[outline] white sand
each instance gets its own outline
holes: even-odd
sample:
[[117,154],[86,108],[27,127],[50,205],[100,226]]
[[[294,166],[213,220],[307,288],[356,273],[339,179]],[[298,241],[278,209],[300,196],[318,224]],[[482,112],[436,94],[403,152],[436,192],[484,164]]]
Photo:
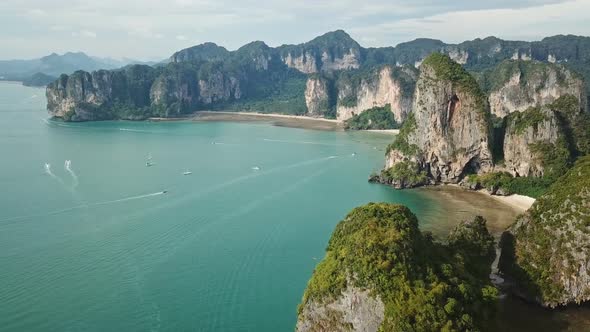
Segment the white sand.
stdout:
[[239,115],[254,116],[265,117],[280,118],[299,119],[328,122],[335,123],[341,123],[341,121],[334,119],[327,119],[323,118],[306,116],[296,115],[279,114],[271,113],[246,112],[236,112],[214,111],[200,111],[195,113],[196,115],[201,114],[210,115],[208,114],[214,115],[218,114],[231,115]]
[[515,194],[507,196],[503,196],[491,195],[485,190],[479,190],[483,193],[492,197],[493,198],[522,212],[524,212],[530,208],[536,200],[533,198],[527,196]]
[[381,133],[386,134],[395,135],[399,134],[400,129],[386,129],[380,130],[374,129],[372,130],[366,130],[364,131],[370,132]]

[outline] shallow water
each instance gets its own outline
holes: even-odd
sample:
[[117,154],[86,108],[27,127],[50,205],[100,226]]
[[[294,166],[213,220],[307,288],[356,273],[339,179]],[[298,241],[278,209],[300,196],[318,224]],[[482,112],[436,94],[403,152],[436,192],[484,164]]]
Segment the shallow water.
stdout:
[[[98,331],[170,331],[187,330],[210,331],[288,331],[294,328],[297,304],[315,265],[321,257],[334,226],[354,207],[374,200],[406,204],[420,217],[421,227],[442,236],[458,221],[454,216],[468,218],[472,214],[482,214],[500,229],[512,211],[495,218],[488,208],[493,200],[483,195],[474,202],[457,192],[449,197],[424,191],[396,191],[388,187],[366,183],[367,175],[382,165],[384,148],[391,140],[391,136],[367,133],[330,132],[278,127],[263,123],[194,122],[122,122],[65,123],[46,121],[44,90],[0,83],[0,300],[0,329],[4,331],[38,331],[71,330]],[[154,167],[144,165],[151,154]],[[72,160],[68,170],[65,160]]]

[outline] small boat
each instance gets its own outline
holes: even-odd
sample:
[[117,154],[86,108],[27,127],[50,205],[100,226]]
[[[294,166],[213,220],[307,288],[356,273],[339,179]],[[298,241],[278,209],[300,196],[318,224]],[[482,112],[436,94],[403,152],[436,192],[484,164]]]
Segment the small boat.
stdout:
[[259,169],[260,171],[260,167],[256,166],[252,167],[252,170],[258,171]]
[[156,164],[152,162],[152,156],[150,152],[147,157],[146,166],[146,167],[150,167]]
[[163,193],[161,194],[164,194],[169,193],[167,192],[169,191],[165,190],[161,192]]
[[352,156],[356,156],[356,153],[354,152],[353,151]]
[[187,169],[187,171],[186,169],[183,173],[183,175],[190,175],[193,173]]

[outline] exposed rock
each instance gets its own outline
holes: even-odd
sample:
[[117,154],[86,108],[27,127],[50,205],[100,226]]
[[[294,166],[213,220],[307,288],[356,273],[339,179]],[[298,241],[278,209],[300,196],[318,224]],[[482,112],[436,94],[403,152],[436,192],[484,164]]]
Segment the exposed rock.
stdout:
[[337,82],[338,92],[338,98],[336,114],[338,120],[346,120],[365,111],[374,107],[383,107],[389,104],[394,115],[397,123],[402,123],[405,119],[411,110],[413,92],[417,76],[417,72],[407,67],[398,67],[384,66],[377,71],[360,79],[360,83],[356,83],[354,79],[346,79],[345,75]]
[[584,84],[582,79],[561,65],[555,65],[532,61],[505,61],[493,70],[490,76],[492,90],[489,97],[491,113],[499,117],[503,117],[513,112],[521,112],[531,107],[537,107],[551,103],[560,97],[566,94],[574,95],[582,104],[584,108],[587,100]]
[[586,156],[580,159],[573,168],[551,186],[549,190],[535,202],[531,208],[522,216],[503,234],[501,244],[502,250],[499,267],[501,272],[508,278],[517,284],[516,293],[526,298],[537,302],[544,306],[551,307],[573,303],[581,303],[590,300],[590,157]]
[[[102,70],[90,73],[79,71],[69,76],[64,74],[56,81],[47,86],[46,93],[48,103],[47,107],[50,115],[69,121],[82,121],[103,120],[116,118],[127,119],[140,119],[149,116],[150,112],[143,112],[142,109],[150,106],[150,88],[155,78],[155,70],[149,66],[135,65],[122,70],[114,71],[108,71]],[[141,111],[136,113],[135,109]]]
[[305,99],[308,112],[308,115],[313,116],[321,116],[329,111],[330,105],[330,99],[329,84],[328,80],[320,76],[313,76],[307,79],[305,94]]
[[283,45],[277,49],[283,62],[289,67],[293,68],[305,73],[329,72],[339,70],[358,69],[362,62],[360,45],[355,41],[345,32],[341,30],[337,30],[318,37],[306,43],[298,45]]
[[469,172],[485,172],[492,168],[492,157],[489,146],[490,134],[489,111],[485,98],[474,79],[459,65],[446,56],[437,53],[428,57],[421,66],[421,71],[414,96],[412,119],[408,119],[394,143],[389,147],[386,159],[386,170],[401,162],[415,162],[419,167],[419,171],[424,171],[433,183],[458,183]]
[[288,67],[296,69],[302,72],[307,74],[314,73],[318,73],[318,66],[316,62],[316,57],[309,51],[307,51],[298,56],[291,53],[287,53],[287,55],[283,57],[283,61]]
[[340,296],[326,303],[321,303],[313,300],[304,306],[297,323],[296,330],[301,332],[308,331],[377,331],[384,319],[384,305],[379,296],[372,296],[369,290],[363,290],[352,285],[341,292]]
[[453,232],[447,245],[434,242],[432,237],[419,231],[417,218],[404,206],[382,203],[372,203],[355,209],[342,221],[338,224],[330,240],[325,257],[316,268],[305,292],[298,314],[297,331],[434,331],[447,330],[457,331],[480,330],[484,318],[494,304],[497,292],[488,279],[495,254],[493,238],[486,229],[485,220],[479,217],[472,221],[461,223]]
[[222,101],[226,101],[240,99],[241,95],[240,85],[238,79],[235,77],[226,75],[220,71],[212,73],[205,79],[201,79],[198,81],[199,89],[199,100],[206,105]]
[[544,167],[537,151],[533,151],[536,144],[548,144],[555,145],[560,137],[563,139],[563,133],[557,118],[556,113],[547,107],[534,107],[520,113],[513,114],[508,118],[503,147],[504,154],[505,170],[515,176],[531,176],[540,177],[544,175]]

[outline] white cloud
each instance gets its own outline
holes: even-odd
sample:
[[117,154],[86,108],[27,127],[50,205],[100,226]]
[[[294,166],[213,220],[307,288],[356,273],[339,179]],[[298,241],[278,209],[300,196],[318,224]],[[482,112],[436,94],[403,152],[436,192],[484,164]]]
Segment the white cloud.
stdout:
[[87,30],[81,30],[79,31],[74,31],[70,34],[74,37],[81,37],[92,38],[96,38],[97,36],[97,34],[95,32]]
[[444,13],[421,18],[414,18],[355,28],[350,30],[354,36],[374,36],[378,41],[378,45],[393,45],[397,43],[420,37],[440,39],[446,42],[459,42],[471,39],[492,36],[508,39],[520,39],[529,40],[557,34],[569,34],[590,35],[590,24],[586,24],[590,18],[590,1],[584,0],[576,0],[563,3],[543,5],[531,8],[460,11]]
[[[345,29],[364,46],[389,46],[419,37],[438,38],[450,43],[491,35],[503,38],[534,39],[559,33],[590,35],[590,0],[488,0],[484,1],[462,0],[447,1],[433,0],[364,0],[361,6],[357,0],[108,0],[95,1],[75,0],[0,0],[0,42],[4,47],[0,49],[0,58],[38,56],[56,49],[68,51],[81,49],[94,55],[128,57],[167,57],[178,49],[179,42],[212,41],[233,50],[252,40],[262,40],[274,46],[286,43],[301,43],[330,30]],[[75,31],[71,35],[67,33],[54,33],[61,31]]]

